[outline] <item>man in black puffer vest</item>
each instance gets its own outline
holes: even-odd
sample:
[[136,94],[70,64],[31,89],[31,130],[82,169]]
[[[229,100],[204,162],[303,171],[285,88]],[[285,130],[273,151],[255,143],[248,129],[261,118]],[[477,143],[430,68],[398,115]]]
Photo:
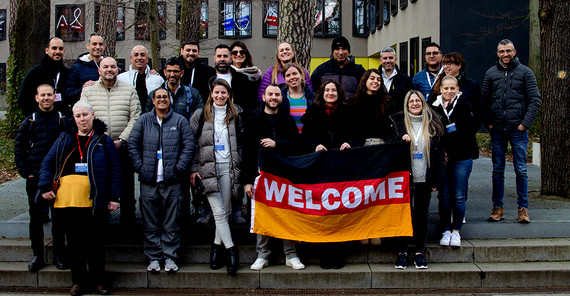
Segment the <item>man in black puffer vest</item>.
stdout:
[[[36,101],[39,105],[38,111],[27,117],[22,123],[18,130],[15,141],[15,161],[19,173],[26,181],[26,190],[28,197],[30,221],[29,226],[29,233],[34,257],[27,268],[32,271],[37,271],[44,266],[44,250],[43,215],[46,204],[42,198],[35,200],[38,190],[39,172],[42,161],[61,132],[65,131],[67,120],[54,107],[55,96],[53,87],[48,84],[42,84],[37,87]],[[62,255],[64,251],[64,236],[56,228],[52,228],[53,244],[53,263],[59,269],[66,269]]]

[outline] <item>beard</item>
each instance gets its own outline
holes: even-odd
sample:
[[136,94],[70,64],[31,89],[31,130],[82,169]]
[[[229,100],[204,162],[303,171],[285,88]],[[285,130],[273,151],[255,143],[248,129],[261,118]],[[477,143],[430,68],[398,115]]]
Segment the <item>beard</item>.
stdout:
[[215,66],[216,70],[221,73],[227,73],[229,70],[229,64],[228,64],[224,62],[218,62],[220,63],[216,63]]

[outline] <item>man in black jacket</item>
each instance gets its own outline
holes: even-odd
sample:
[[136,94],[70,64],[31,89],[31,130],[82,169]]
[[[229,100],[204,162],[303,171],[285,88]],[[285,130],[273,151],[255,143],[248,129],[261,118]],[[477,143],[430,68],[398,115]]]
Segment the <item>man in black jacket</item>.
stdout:
[[26,74],[21,84],[18,96],[18,103],[22,110],[25,117],[29,116],[37,110],[37,105],[35,97],[38,86],[42,84],[50,84],[55,90],[55,102],[54,106],[56,110],[66,114],[71,114],[70,110],[62,94],[65,90],[68,70],[63,63],[63,59],[65,52],[63,41],[57,37],[51,37],[45,50],[45,54],[40,63],[29,70]]
[[407,92],[413,88],[412,79],[408,76],[398,70],[396,53],[394,49],[390,47],[386,47],[381,50],[380,55],[381,68],[383,81],[386,88],[391,98],[394,100],[397,112],[403,110],[404,99]]
[[[280,88],[276,84],[271,84],[265,90],[263,96],[264,104],[253,111],[251,116],[246,121],[243,135],[244,139],[243,154],[243,166],[244,180],[246,192],[251,199],[253,196],[253,183],[258,174],[258,151],[265,148],[270,149],[282,155],[290,155],[295,154],[295,149],[299,136],[295,122],[288,112],[283,111],[279,112],[279,106],[283,100]],[[270,254],[269,237],[258,234],[256,247],[258,254],[256,261],[249,267],[253,270],[259,270],[268,265],[268,259]],[[289,240],[284,240],[283,244],[286,257],[286,265],[296,269],[304,269],[305,267],[300,261],[296,253],[294,242]]]
[[485,107],[483,123],[489,129],[491,137],[493,169],[492,177],[493,185],[492,199],[493,203],[493,210],[487,221],[494,222],[504,219],[503,203],[504,189],[504,173],[507,148],[507,142],[511,143],[513,154],[513,163],[516,176],[516,185],[518,200],[518,223],[530,223],[527,209],[528,205],[528,180],[526,164],[526,160],[528,141],[528,130],[532,125],[541,104],[540,95],[534,73],[527,67],[521,64],[515,56],[516,52],[514,45],[511,40],[505,39],[498,43],[497,55],[499,59],[496,65],[492,67],[486,72],[482,89]]
[[185,75],[181,79],[181,84],[198,89],[204,102],[207,100],[210,90],[208,86],[208,83],[212,77],[215,77],[215,69],[203,63],[199,59],[200,49],[198,40],[187,40],[182,46],[181,51],[180,49],[181,54],[179,58],[184,64],[184,68],[183,68]]
[[[18,130],[15,141],[15,160],[18,171],[22,178],[26,179],[26,190],[28,198],[30,220],[29,227],[29,234],[34,257],[28,265],[29,271],[37,271],[44,266],[44,249],[43,214],[47,205],[41,197],[36,199],[38,188],[40,165],[61,132],[65,131],[66,125],[66,119],[54,107],[55,95],[54,88],[49,84],[41,84],[36,88],[37,92],[35,98],[39,106],[38,111],[28,116],[22,123]],[[52,228],[53,244],[53,264],[59,269],[66,269],[63,258],[64,250],[64,236],[56,228]]]

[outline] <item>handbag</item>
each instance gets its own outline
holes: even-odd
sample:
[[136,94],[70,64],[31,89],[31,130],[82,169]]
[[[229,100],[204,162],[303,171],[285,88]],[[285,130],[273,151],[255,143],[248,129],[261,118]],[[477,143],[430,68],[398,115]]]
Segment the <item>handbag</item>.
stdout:
[[68,155],[64,161],[64,162],[61,168],[58,176],[56,179],[52,180],[51,189],[52,192],[57,193],[58,190],[60,185],[60,180],[63,169],[64,168],[67,161],[70,156],[74,151],[77,148],[75,147]]

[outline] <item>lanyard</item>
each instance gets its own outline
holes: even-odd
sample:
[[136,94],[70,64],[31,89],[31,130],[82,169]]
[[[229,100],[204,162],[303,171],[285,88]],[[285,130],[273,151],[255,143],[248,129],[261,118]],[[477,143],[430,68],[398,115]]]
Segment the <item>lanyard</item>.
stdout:
[[[83,162],[83,153],[81,147],[80,141],[79,140],[79,136],[77,132],[78,147],[80,155],[81,162]],[[87,146],[93,134],[93,130],[91,130],[89,137],[85,145],[86,149],[87,147]]]
[[190,84],[189,86],[193,87],[193,83],[195,70],[195,66],[193,69],[192,67],[192,71]]
[[430,71],[426,69],[426,74],[428,82],[429,86],[430,84],[430,89],[434,87],[433,86],[437,78],[441,73],[443,69],[443,67],[441,67],[433,82],[431,80],[430,75]]
[[58,83],[60,76],[60,72],[58,72],[55,79],[54,80],[54,90],[57,94],[57,89]]
[[443,104],[442,104],[443,110],[445,114],[448,119],[448,121],[452,122],[450,120],[450,116],[453,112],[458,100],[457,96],[456,98],[455,96],[454,101],[452,107],[452,109],[448,112],[446,107],[443,106]]
[[423,127],[421,125],[417,132],[417,134],[415,130],[414,131],[414,143],[416,147],[416,150],[419,144],[418,142],[422,133],[422,131]]

